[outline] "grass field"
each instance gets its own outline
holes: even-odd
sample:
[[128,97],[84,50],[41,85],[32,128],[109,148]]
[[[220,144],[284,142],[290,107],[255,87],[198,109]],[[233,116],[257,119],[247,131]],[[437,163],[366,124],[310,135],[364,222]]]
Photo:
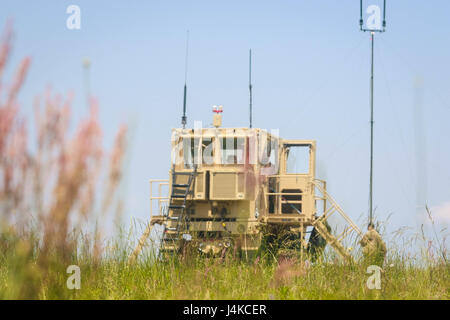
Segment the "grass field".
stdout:
[[[131,265],[127,261],[129,250],[117,243],[105,251],[101,258],[87,252],[75,254],[56,255],[39,253],[34,243],[23,238],[14,240],[9,239],[9,243],[14,245],[7,248],[3,246],[3,253],[0,257],[0,299],[7,299],[450,299],[450,264],[441,257],[436,257],[419,266],[410,257],[389,253],[381,277],[381,289],[368,289],[366,283],[370,275],[366,272],[366,268],[360,264],[344,265],[337,261],[319,262],[313,264],[300,262],[292,258],[278,261],[267,259],[263,256],[249,261],[228,256],[222,259],[201,257],[181,258],[174,258],[164,262],[158,261],[150,257],[146,257]],[[68,290],[66,283],[71,274],[66,273],[67,267],[73,264],[80,267],[81,285],[80,289]]]

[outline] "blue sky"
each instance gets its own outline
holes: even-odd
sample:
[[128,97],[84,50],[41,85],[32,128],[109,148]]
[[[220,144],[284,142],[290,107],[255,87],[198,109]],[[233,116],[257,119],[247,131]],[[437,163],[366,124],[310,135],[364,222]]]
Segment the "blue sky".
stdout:
[[[132,218],[149,219],[149,179],[168,177],[171,128],[179,126],[181,114],[186,30],[190,31],[188,86],[188,121],[191,126],[196,119],[210,124],[212,104],[224,105],[224,127],[240,127],[248,125],[248,49],[253,50],[254,127],[279,130],[282,138],[317,139],[319,177],[327,179],[330,192],[355,221],[368,210],[370,36],[359,31],[359,1],[210,1],[2,1],[0,7],[0,23],[13,17],[16,36],[10,73],[24,55],[32,56],[32,66],[20,98],[24,113],[32,118],[32,100],[50,85],[54,91],[64,94],[72,90],[76,95],[73,107],[76,118],[85,114],[82,62],[86,56],[91,60],[91,91],[99,99],[106,143],[110,145],[119,124],[126,120],[133,128],[126,183],[126,222]],[[450,125],[449,61],[450,53],[450,3],[446,1],[388,0],[387,33],[375,35],[375,159],[374,200],[377,218],[384,220],[391,214],[388,230],[394,230],[402,226],[416,227],[423,219],[416,215],[418,196],[436,211],[442,224],[447,225],[450,218]],[[76,3],[81,9],[81,30],[66,29],[66,7]],[[427,173],[418,186],[418,171]],[[420,99],[422,112],[418,117],[416,105]],[[419,77],[424,84],[418,89],[414,87]],[[426,154],[417,164],[418,153]],[[381,1],[364,1],[367,6]],[[418,150],[416,141],[424,141]]]

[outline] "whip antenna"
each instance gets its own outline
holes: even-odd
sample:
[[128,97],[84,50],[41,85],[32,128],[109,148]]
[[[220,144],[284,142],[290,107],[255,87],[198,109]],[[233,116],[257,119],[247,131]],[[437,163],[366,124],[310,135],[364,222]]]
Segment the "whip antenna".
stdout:
[[188,56],[189,36],[189,31],[188,29],[186,36],[186,44],[185,63],[185,78],[184,89],[183,108],[183,115],[181,121],[183,129],[186,127],[187,120],[186,111],[186,103],[187,85],[187,81],[188,61]]
[[251,76],[251,72],[252,52],[250,48],[249,55],[249,123],[250,121],[249,127],[252,128],[252,89]]

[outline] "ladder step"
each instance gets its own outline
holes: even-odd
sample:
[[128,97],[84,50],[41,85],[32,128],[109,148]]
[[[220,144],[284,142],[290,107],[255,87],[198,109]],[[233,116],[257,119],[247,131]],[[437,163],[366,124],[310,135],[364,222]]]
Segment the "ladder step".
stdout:
[[[182,195],[184,198],[186,194],[186,189],[175,189],[174,191],[173,189],[172,195]],[[188,192],[187,195],[189,195],[192,193]]]
[[176,188],[185,188],[189,187],[189,184],[173,184],[172,186]]
[[174,198],[185,198],[185,195],[183,194],[172,194],[171,197]]
[[186,175],[190,176],[193,175],[193,172],[173,172],[173,175]]
[[185,205],[169,205],[169,209],[184,209],[185,207]]
[[169,231],[177,231],[177,228],[175,227],[166,227],[166,230]]
[[180,217],[176,216],[171,216],[167,217],[168,219],[169,220],[174,220],[178,221]]
[[335,236],[330,233],[326,227],[320,220],[315,220],[317,221],[313,224],[317,229],[320,235],[325,239],[328,244],[334,248],[337,252],[339,254],[345,259],[350,260],[352,260],[352,257]]

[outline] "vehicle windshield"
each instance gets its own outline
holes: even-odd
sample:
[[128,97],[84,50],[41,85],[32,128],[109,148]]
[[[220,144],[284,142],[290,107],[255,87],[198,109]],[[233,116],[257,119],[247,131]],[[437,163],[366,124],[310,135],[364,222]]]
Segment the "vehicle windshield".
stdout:
[[193,168],[194,163],[195,164],[199,164],[198,145],[199,147],[199,138],[190,137],[187,137],[183,138],[183,157],[184,167],[187,168]]
[[287,154],[286,173],[291,174],[305,174],[309,173],[310,161],[310,145],[290,145],[287,149]]
[[244,164],[245,146],[245,138],[241,137],[222,137],[220,140],[220,144],[222,164],[228,165],[235,164]]

